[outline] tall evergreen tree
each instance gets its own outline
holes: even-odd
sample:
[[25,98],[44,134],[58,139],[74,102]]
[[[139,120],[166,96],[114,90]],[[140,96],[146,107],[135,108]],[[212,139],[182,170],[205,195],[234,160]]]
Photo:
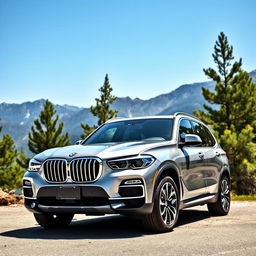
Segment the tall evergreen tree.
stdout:
[[12,166],[15,159],[17,158],[18,154],[13,140],[11,136],[7,134],[5,134],[0,142],[0,166],[7,169],[11,167]]
[[[20,188],[22,184],[22,179],[24,172],[21,167],[17,164],[17,159],[19,155],[19,154],[16,149],[16,147],[13,140],[11,136],[7,134],[5,134],[0,141],[0,187],[9,189]],[[0,126],[0,133],[2,128]]]
[[208,123],[213,124],[218,124],[214,127],[220,132],[227,127],[229,130],[231,127],[231,121],[232,117],[230,112],[233,104],[231,100],[230,93],[232,88],[231,83],[234,75],[238,74],[241,69],[242,62],[241,58],[238,62],[231,63],[234,58],[233,53],[233,47],[229,45],[228,40],[225,34],[221,32],[216,43],[214,47],[214,52],[212,56],[217,66],[218,72],[212,68],[204,69],[204,73],[211,79],[215,82],[215,93],[206,88],[202,88],[202,93],[205,99],[211,104],[215,104],[220,105],[220,109],[216,109],[208,105],[204,105],[204,107],[207,112],[201,111],[196,111],[195,114],[203,120]]
[[204,97],[210,104],[214,104],[214,106],[204,105],[205,110],[194,111],[195,115],[208,124],[212,126],[222,146],[227,153],[230,163],[233,182],[233,187],[237,193],[251,193],[256,190],[256,185],[254,185],[256,180],[256,146],[252,141],[255,136],[256,126],[255,115],[256,117],[256,84],[252,80],[247,72],[241,70],[242,62],[241,58],[238,62],[234,62],[233,47],[229,45],[228,40],[225,34],[221,32],[215,45],[213,56],[214,61],[217,65],[217,70],[210,68],[204,70],[205,74],[215,82],[215,91],[211,91],[206,88],[202,88],[202,93]]
[[101,94],[100,93],[100,98],[95,98],[96,102],[96,106],[92,106],[91,105],[90,110],[93,115],[98,117],[98,125],[100,125],[104,123],[108,120],[114,117],[116,117],[116,115],[118,111],[110,109],[110,105],[116,100],[116,97],[112,95],[111,94],[111,93],[113,90],[109,82],[108,74],[106,74],[104,83],[102,87],[99,90]]
[[[70,141],[68,133],[62,134],[64,124],[62,122],[58,124],[59,116],[57,115],[53,105],[48,99],[44,105],[44,109],[40,112],[39,119],[34,120],[34,125],[33,125],[29,134],[29,138],[28,145],[30,150],[34,153],[39,153],[47,149],[57,147],[66,146],[70,144]],[[54,118],[55,114],[57,117]]]
[[17,160],[17,163],[21,168],[26,169],[27,169],[27,166],[28,168],[30,158],[28,158],[23,148],[22,148],[19,153]]
[[[119,111],[110,109],[111,104],[115,101],[117,97],[116,97],[111,94],[113,90],[109,82],[108,74],[106,74],[105,79],[103,86],[99,89],[100,93],[100,98],[95,98],[96,104],[96,106],[91,106],[90,109],[91,113],[95,116],[98,117],[98,125],[100,125],[104,123],[108,120],[116,116],[118,112]],[[84,138],[88,136],[96,127],[97,126],[92,127],[86,124],[81,123],[81,126],[84,132],[81,138]]]

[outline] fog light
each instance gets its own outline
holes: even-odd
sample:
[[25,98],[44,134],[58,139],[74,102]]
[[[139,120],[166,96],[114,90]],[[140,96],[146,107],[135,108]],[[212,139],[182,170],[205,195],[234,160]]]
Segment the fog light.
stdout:
[[128,180],[123,183],[126,185],[131,185],[138,184],[142,184],[141,180],[137,179],[133,179],[135,180]]
[[140,185],[134,185],[136,186],[132,185],[134,186],[120,186],[119,189],[118,193],[119,193],[121,197],[143,197],[143,192],[144,190],[142,186]]

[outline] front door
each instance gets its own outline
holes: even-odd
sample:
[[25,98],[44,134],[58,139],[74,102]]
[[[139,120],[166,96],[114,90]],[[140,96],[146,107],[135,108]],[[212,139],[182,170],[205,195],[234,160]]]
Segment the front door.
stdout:
[[196,146],[185,146],[185,134],[194,134],[194,129],[193,131],[192,125],[190,121],[186,119],[181,119],[179,127],[179,134],[180,156],[179,160],[181,171],[181,175],[182,181],[185,187],[183,195],[183,200],[190,199],[195,197],[204,195],[206,192],[206,185],[204,177],[205,175],[205,163],[204,158],[205,152],[204,147]]
[[221,148],[217,147],[216,141],[215,140],[208,129],[208,128],[203,125],[198,123],[198,122],[191,121],[195,134],[199,135],[202,140],[202,151],[204,155],[205,168],[204,173],[204,178],[206,185],[206,192],[210,194],[215,193],[218,189],[218,183],[220,171],[222,167],[221,154],[223,151]]

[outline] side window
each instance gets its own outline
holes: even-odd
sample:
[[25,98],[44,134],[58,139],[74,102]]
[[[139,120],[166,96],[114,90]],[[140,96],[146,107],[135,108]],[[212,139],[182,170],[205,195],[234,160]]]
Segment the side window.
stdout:
[[185,135],[188,134],[193,134],[193,130],[191,124],[189,120],[184,119],[180,121],[179,134],[179,138],[180,142],[185,142]]
[[210,136],[209,135],[209,131],[202,125],[196,122],[192,121],[192,125],[194,130],[194,133],[199,136],[200,136],[200,137],[202,141],[202,146],[206,147],[213,146],[215,143],[212,137]]
[[213,147],[215,144],[215,140],[207,127],[204,126],[204,130],[205,129],[208,136],[209,142],[209,146]]

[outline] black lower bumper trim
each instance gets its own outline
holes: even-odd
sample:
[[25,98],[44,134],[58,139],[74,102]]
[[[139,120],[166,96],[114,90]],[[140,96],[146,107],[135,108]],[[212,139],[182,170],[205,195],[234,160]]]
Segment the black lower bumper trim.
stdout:
[[97,207],[89,206],[54,206],[40,205],[39,203],[38,208],[43,212],[56,213],[75,213],[79,214],[79,213],[91,215],[97,215],[112,214],[116,212],[108,205],[102,206],[95,206]]

